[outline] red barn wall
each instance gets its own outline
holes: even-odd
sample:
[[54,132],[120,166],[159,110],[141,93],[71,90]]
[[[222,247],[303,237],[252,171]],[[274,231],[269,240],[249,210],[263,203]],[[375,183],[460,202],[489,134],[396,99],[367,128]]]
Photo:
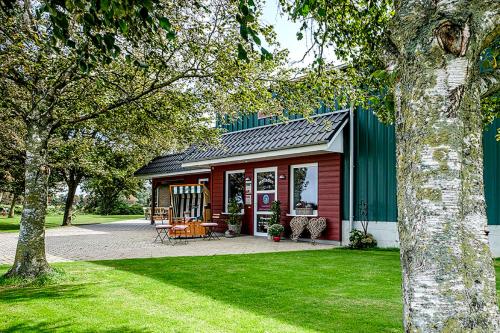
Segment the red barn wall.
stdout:
[[[254,215],[253,205],[254,185],[254,168],[277,167],[278,183],[278,192],[277,197],[281,202],[282,214],[281,219],[281,223],[285,225],[289,234],[289,223],[292,217],[286,215],[290,213],[289,199],[290,179],[289,175],[290,165],[309,163],[318,163],[318,216],[327,218],[327,227],[323,234],[323,239],[341,241],[341,154],[335,153],[326,153],[328,154],[315,155],[293,158],[280,159],[265,161],[235,164],[212,167],[211,182],[211,191],[212,211],[215,219],[218,214],[221,222],[226,218],[223,213],[224,207],[224,190],[225,172],[233,170],[245,170],[245,177],[252,179],[252,205],[245,205],[242,228],[242,233],[246,234],[253,235],[254,231],[253,215]],[[279,175],[285,175],[286,179],[279,179]]]

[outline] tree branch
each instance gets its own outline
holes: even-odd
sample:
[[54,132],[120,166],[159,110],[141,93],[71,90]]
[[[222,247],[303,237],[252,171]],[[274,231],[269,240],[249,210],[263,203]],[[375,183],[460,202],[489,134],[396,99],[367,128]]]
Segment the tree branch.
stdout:
[[[158,90],[168,86],[182,79],[191,78],[201,78],[206,77],[209,75],[197,74],[186,74],[193,70],[190,68],[182,73],[166,81],[162,82],[158,84],[153,84],[147,89],[133,96],[120,99],[96,111],[65,122],[64,125],[70,125],[82,122],[87,120],[94,119],[98,117],[103,114],[107,113],[120,107],[126,104],[134,102]],[[59,121],[54,124],[54,128],[57,128],[64,124]]]

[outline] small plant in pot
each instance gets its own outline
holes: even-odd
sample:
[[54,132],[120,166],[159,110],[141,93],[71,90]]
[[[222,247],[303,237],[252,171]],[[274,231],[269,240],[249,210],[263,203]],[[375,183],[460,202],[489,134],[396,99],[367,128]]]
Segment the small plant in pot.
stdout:
[[[276,224],[280,224],[281,212],[281,202],[278,200],[276,200],[271,203],[271,211],[272,213],[269,220],[268,227],[268,228]],[[272,236],[268,231],[268,239],[272,239]]]
[[241,206],[234,198],[229,201],[228,206],[228,212],[229,216],[226,222],[228,225],[228,229],[226,232],[226,237],[234,237],[239,235],[241,231],[241,223],[242,218],[241,213]]
[[312,204],[304,202],[305,201],[299,201],[296,205],[296,211],[297,215],[312,215],[313,213],[314,208],[313,208]]
[[273,241],[278,242],[281,240],[281,234],[284,230],[284,227],[280,224],[272,224],[268,229],[268,231],[269,235],[273,237]]

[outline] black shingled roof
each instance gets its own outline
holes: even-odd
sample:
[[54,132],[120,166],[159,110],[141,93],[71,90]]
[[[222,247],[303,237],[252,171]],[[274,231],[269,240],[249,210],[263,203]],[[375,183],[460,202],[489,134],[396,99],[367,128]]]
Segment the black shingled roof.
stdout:
[[185,162],[215,159],[285,149],[328,143],[348,118],[348,111],[342,111],[314,116],[307,119],[301,119],[275,124],[224,134],[221,137],[221,144],[216,147],[201,148],[195,149],[192,153],[185,157]]
[[143,176],[165,174],[173,173],[182,172],[195,169],[196,168],[184,168],[181,166],[184,159],[188,154],[192,152],[192,149],[189,149],[183,152],[158,157],[154,159],[146,165],[141,168],[135,172],[135,176]]
[[136,172],[135,176],[147,176],[182,172],[196,170],[196,167],[182,167],[182,163],[186,162],[215,159],[285,149],[322,144],[329,142],[348,118],[348,112],[342,111],[319,115],[304,119],[300,119],[228,133],[222,135],[220,145],[216,147],[192,147],[183,152],[157,157]]

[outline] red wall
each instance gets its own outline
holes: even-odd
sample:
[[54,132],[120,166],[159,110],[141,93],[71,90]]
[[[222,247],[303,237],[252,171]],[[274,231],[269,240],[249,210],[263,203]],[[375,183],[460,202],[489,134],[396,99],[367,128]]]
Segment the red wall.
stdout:
[[[308,163],[318,163],[318,216],[327,218],[327,227],[323,234],[323,239],[341,241],[341,154],[335,153],[329,153],[327,154],[315,155],[296,158],[280,159],[267,161],[226,165],[222,166],[212,167],[211,188],[212,214],[219,214],[222,221],[225,217],[222,213],[224,209],[224,179],[225,171],[245,169],[245,177],[252,179],[252,205],[245,205],[245,213],[243,218],[242,233],[253,235],[253,194],[255,190],[254,185],[254,169],[277,166],[278,170],[278,198],[281,202],[282,216],[281,222],[285,225],[289,234],[289,223],[292,217],[285,216],[290,212],[289,201],[289,165]],[[279,179],[279,175],[285,175],[287,179]]]

